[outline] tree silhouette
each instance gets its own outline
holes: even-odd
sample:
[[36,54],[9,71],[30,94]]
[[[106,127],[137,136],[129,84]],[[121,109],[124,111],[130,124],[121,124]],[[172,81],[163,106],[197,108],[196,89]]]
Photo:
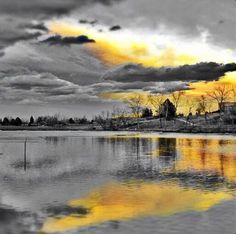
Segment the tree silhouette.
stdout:
[[185,92],[183,91],[175,91],[177,92],[173,92],[171,95],[171,98],[175,107],[177,113],[178,109],[182,96],[184,96]]
[[138,95],[135,95],[127,100],[127,103],[129,107],[130,108],[132,113],[135,118],[139,118],[142,110],[143,100],[141,95],[137,94]]
[[159,117],[160,116],[161,106],[164,101],[164,96],[162,94],[156,95],[150,94],[148,97],[148,104],[151,105],[152,109],[155,110],[156,114]]
[[75,122],[73,118],[71,118],[68,120],[69,124],[75,124]]
[[224,102],[228,101],[230,97],[230,92],[231,94],[232,90],[229,86],[225,85],[220,85],[216,87],[215,88],[215,89],[209,92],[207,92],[207,95],[211,98],[217,102],[220,113],[222,112]]
[[161,110],[161,116],[164,117],[166,118],[164,119],[171,119],[175,117],[176,115],[176,109],[173,103],[168,99],[167,98],[163,104],[162,103]]
[[10,121],[10,125],[14,125],[12,126],[16,125],[16,122],[14,118],[13,117]]
[[9,119],[6,117],[3,119],[2,125],[5,126],[9,125],[10,123]]
[[140,94],[136,94],[138,95],[135,95],[127,100],[127,103],[129,107],[131,110],[133,117],[137,119],[137,127],[139,130],[139,119],[141,115],[142,107],[143,103],[143,99],[141,95]]
[[41,125],[43,121],[43,117],[39,116],[36,121],[37,125]]
[[21,126],[22,125],[22,121],[18,116],[15,120],[15,125],[17,126]]
[[152,117],[153,114],[151,109],[147,108],[144,108],[142,111],[142,118],[151,117]]
[[34,119],[32,115],[30,118],[30,120],[29,125],[33,125],[34,123]]

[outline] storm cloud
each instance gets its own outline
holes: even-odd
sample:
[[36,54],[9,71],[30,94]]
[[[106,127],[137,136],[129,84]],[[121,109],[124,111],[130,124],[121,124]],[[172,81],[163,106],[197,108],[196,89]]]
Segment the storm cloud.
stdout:
[[44,73],[48,72],[56,76],[61,79],[77,84],[82,85],[88,85],[96,83],[100,81],[100,78],[105,71],[104,65],[97,59],[88,54],[86,50],[83,46],[79,46],[72,44],[70,46],[50,46],[46,43],[29,43],[21,41],[17,43],[13,46],[9,47],[5,50],[6,54],[2,57],[0,57],[0,72],[11,75],[20,74],[25,74],[24,70],[25,68],[38,73]]
[[47,17],[46,18],[53,16],[52,15],[58,15],[67,14],[71,11],[77,8],[80,8],[87,5],[98,2],[99,3],[107,5],[112,4],[110,3],[121,1],[119,0],[65,0],[49,0],[51,1],[45,0],[34,0],[30,1],[26,0],[10,0],[6,1],[0,1],[0,12],[6,14],[25,16]]
[[178,67],[147,68],[141,65],[137,64],[127,64],[119,66],[114,69],[112,69],[104,74],[103,79],[106,80],[111,80],[119,82],[158,82],[181,81],[186,81],[190,82],[199,81],[208,81],[217,80],[228,72],[236,71],[236,63],[226,64],[219,64],[212,62],[207,63],[200,63],[193,65],[186,65]]
[[117,25],[110,27],[110,29],[108,30],[112,31],[116,31],[121,29],[121,26]]
[[[235,18],[236,2],[233,0],[224,1],[220,0],[206,0],[202,1],[190,0],[177,0],[179,1],[171,0],[127,0],[120,3],[112,5],[109,9],[103,5],[97,6],[91,5],[87,12],[79,9],[73,12],[75,15],[79,15],[85,17],[87,13],[97,19],[102,23],[106,25],[117,24],[125,25],[125,28],[138,29],[142,32],[143,29],[147,29],[154,34],[158,29],[161,33],[172,32],[186,38],[192,38],[197,37],[204,32],[208,40],[214,41],[217,45],[223,45],[227,48],[231,47],[235,48],[236,32],[235,25],[236,21]],[[104,12],[101,16],[100,12]]]
[[95,100],[97,99],[95,90],[89,86],[82,86],[60,79],[54,75],[50,73],[39,73],[30,71],[25,68],[24,74],[9,74],[2,77],[0,81],[0,94],[1,100],[4,100],[6,102],[21,103],[25,103],[29,100],[31,101],[29,102],[40,103],[56,102],[61,103],[75,103],[81,100]]
[[64,45],[79,44],[91,43],[95,43],[95,40],[91,39],[84,35],[82,35],[75,37],[64,37],[57,35],[53,36],[51,36],[48,38],[40,42],[45,43],[49,43],[51,45]]
[[[34,30],[39,30],[43,32],[47,32],[47,29],[43,23],[43,21],[64,15],[69,15],[71,11],[75,11],[77,9],[82,9],[92,4],[98,3],[105,5],[109,5],[116,2],[119,2],[120,0],[68,0],[34,0],[30,1],[26,0],[7,0],[9,1],[0,0],[0,52],[9,46],[19,41],[32,39],[40,35],[38,31],[36,35],[36,33],[27,31],[27,29]],[[32,24],[33,21],[37,21],[36,23]],[[25,25],[29,27],[21,27]]]

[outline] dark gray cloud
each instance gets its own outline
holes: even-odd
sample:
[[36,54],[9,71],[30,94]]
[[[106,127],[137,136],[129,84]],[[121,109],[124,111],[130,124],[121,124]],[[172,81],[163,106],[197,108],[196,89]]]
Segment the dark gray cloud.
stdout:
[[25,69],[42,73],[48,72],[56,76],[61,79],[66,80],[73,83],[81,85],[88,85],[100,82],[100,78],[106,69],[100,61],[89,54],[88,54],[86,49],[82,46],[77,46],[72,44],[71,46],[49,46],[45,43],[30,43],[21,41],[17,43],[13,46],[7,48],[5,56],[0,58],[0,72],[9,76],[19,74],[25,74]]
[[[65,0],[30,0],[0,0],[0,51],[9,46],[19,41],[24,40],[28,40],[39,36],[39,31],[43,32],[47,32],[45,25],[41,22],[44,20],[63,15],[68,14],[72,11],[83,8],[91,4],[98,3],[106,5],[120,1],[121,0]],[[25,29],[37,30],[38,32],[29,32]],[[38,23],[31,23],[34,21],[38,21]]]
[[117,25],[110,27],[111,28],[108,30],[113,31],[121,30],[121,26]]
[[40,103],[56,102],[59,103],[75,103],[81,100],[97,100],[96,92],[92,87],[88,86],[83,86],[83,87],[61,79],[50,73],[39,73],[25,70],[25,74],[7,76],[3,76],[0,81],[0,97],[4,102],[23,103],[29,102]]
[[146,91],[153,93],[162,93],[164,94],[173,92],[177,91],[188,90],[190,89],[189,84],[188,82],[177,81],[173,82],[159,82],[154,86],[149,86],[145,87],[141,90]]
[[112,81],[87,85],[82,86],[59,78],[52,74],[47,72],[39,73],[35,71],[32,71],[26,68],[23,68],[18,70],[18,69],[6,71],[1,74],[0,85],[0,100],[4,103],[27,104],[46,104],[50,103],[65,104],[73,104],[83,102],[92,103],[96,103],[99,105],[104,102],[110,102],[110,100],[103,100],[98,97],[98,94],[105,92],[131,92],[135,90],[142,91],[148,91],[154,93],[166,93],[172,91],[183,89],[187,89],[187,84],[183,82],[142,82],[135,82],[125,83]]
[[79,44],[91,43],[95,43],[95,40],[91,39],[84,35],[82,35],[75,37],[63,37],[59,35],[54,35],[56,36],[51,36],[48,38],[40,42],[45,43],[49,43],[51,45],[64,45]]
[[[220,0],[204,0],[200,1],[192,0],[144,0],[127,0],[120,3],[121,4],[114,5],[108,9],[104,6],[92,6],[84,12],[85,11],[79,9],[74,14],[86,17],[86,14],[91,15],[105,25],[117,24],[125,25],[125,28],[137,29],[149,29],[149,32],[158,33],[170,33],[177,34],[181,37],[190,38],[196,38],[204,31],[209,32],[209,40],[211,40],[218,44],[225,46],[226,48],[230,47],[235,48],[236,34],[236,30],[235,26],[236,22],[235,12],[236,8],[236,2],[233,0],[228,0],[224,1]],[[104,12],[101,16],[100,12]]]
[[97,22],[98,24],[98,20],[91,20],[91,21],[84,19],[80,19],[79,22],[81,24],[91,24],[93,27]]
[[154,93],[168,93],[176,91],[184,90],[188,90],[189,88],[189,82],[178,81],[166,82],[136,82],[124,83],[112,81],[108,82],[98,83],[90,86],[93,90],[93,92],[97,94],[105,92],[127,92],[140,91],[144,91]]
[[155,68],[146,68],[141,65],[135,64],[128,64],[122,65],[118,67],[107,72],[103,77],[104,80],[112,80],[120,82],[155,82],[184,81],[206,81],[217,80],[227,72],[236,71],[236,63],[228,64],[219,64],[210,62],[208,63],[200,63],[193,65],[186,65],[178,67],[171,68],[167,67]]
[[58,15],[67,14],[71,11],[77,8],[80,8],[89,4],[98,2],[102,4],[108,5],[114,2],[118,2],[120,0],[65,0],[49,0],[51,1],[45,0],[30,0],[32,1],[24,0],[6,0],[8,1],[1,0],[0,3],[0,11],[1,13],[13,15],[28,16],[32,17],[33,16],[37,18],[40,17],[44,17],[48,18],[52,16],[53,15]]
[[25,29],[27,28],[22,28],[22,25],[25,24],[25,19],[17,18],[18,17],[12,18],[11,17],[4,15],[0,15],[0,51],[9,46],[19,41],[24,40],[22,41],[30,40],[36,38],[42,34],[38,31],[32,31],[30,32]]

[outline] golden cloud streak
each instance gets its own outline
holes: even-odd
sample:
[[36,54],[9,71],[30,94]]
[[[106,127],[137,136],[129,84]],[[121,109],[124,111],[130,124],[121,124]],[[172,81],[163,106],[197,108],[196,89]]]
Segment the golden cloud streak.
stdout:
[[55,22],[50,22],[48,26],[50,33],[59,35],[64,36],[76,36],[84,34],[96,40],[96,43],[92,44],[88,44],[84,46],[96,57],[108,65],[116,65],[126,63],[135,63],[142,64],[145,66],[159,67],[164,66],[178,66],[186,64],[193,64],[202,60],[195,55],[188,52],[180,52],[176,49],[174,44],[169,44],[164,47],[166,48],[159,49],[151,44],[151,42],[139,39],[137,34],[132,36],[125,33],[120,32],[114,35],[114,32],[107,32],[99,33],[96,29],[92,28],[87,28],[84,26],[75,25],[63,22],[57,21]]
[[[101,60],[106,65],[111,66],[126,63],[137,63],[147,67],[176,66],[187,64],[193,64],[204,61],[214,61],[220,63],[229,63],[234,61],[231,51],[222,49],[218,50],[207,47],[204,43],[190,46],[183,48],[182,53],[178,47],[178,42],[172,44],[168,42],[162,49],[158,49],[156,44],[152,40],[151,42],[147,39],[138,39],[138,35],[130,34],[125,31],[113,32],[106,31],[102,32],[98,32],[98,29],[81,25],[65,22],[67,21],[52,21],[47,25],[51,34],[57,34],[63,36],[71,36],[86,35],[90,38],[95,39],[97,43],[85,44],[84,46],[93,56]],[[236,85],[236,73],[233,72],[228,74],[219,81],[207,82],[199,82],[190,84],[190,90],[185,91],[185,94],[188,98],[193,99],[202,95],[207,91],[211,90],[218,85],[225,83],[229,84]],[[132,94],[125,92],[121,93],[104,93],[100,94],[100,97],[111,99],[125,100],[137,93]],[[137,94],[142,94],[144,101],[149,93],[142,92]],[[184,113],[186,112],[186,108],[180,108],[179,112]],[[166,97],[170,97],[167,94]],[[213,108],[216,108],[216,104]]]

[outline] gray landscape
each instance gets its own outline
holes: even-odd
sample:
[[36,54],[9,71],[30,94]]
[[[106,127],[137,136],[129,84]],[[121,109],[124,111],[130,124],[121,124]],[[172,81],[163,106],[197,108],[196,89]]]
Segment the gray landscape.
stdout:
[[230,0],[0,0],[0,234],[191,234],[236,234],[236,40],[236,0]]

